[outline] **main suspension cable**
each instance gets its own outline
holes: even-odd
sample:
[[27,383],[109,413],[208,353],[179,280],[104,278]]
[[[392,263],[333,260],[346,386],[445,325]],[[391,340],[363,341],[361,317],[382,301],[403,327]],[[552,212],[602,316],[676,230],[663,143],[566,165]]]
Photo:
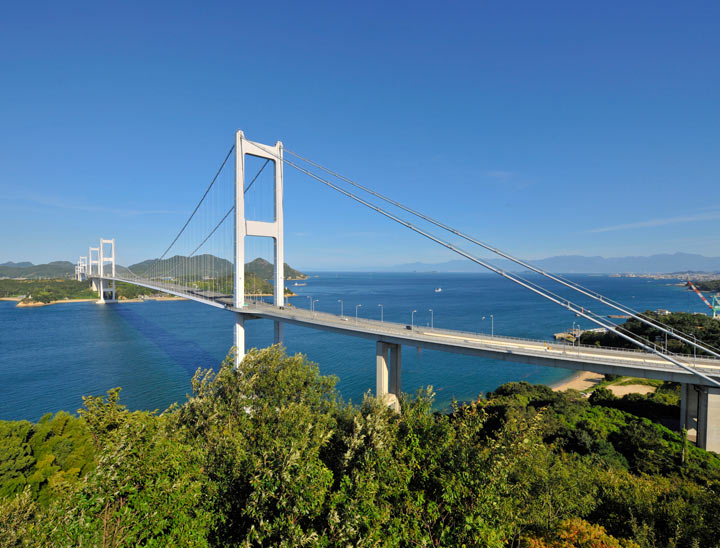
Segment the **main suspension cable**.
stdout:
[[640,312],[606,297],[575,282],[558,275],[545,271],[475,238],[431,217],[392,199],[298,154],[286,148],[285,152],[339,179],[388,203],[422,219],[451,233],[545,277],[632,317],[673,337],[715,356],[720,358],[720,349],[707,343],[694,341],[689,339],[690,335],[677,330],[658,320],[654,320]]
[[590,312],[586,312],[583,307],[579,307],[568,300],[554,295],[545,289],[482,260],[450,243],[426,231],[372,203],[365,200],[287,159],[282,159],[271,151],[265,149],[268,153],[299,171],[359,203],[435,242],[501,276],[527,289],[612,332],[635,345],[658,356],[662,359],[668,361],[692,374],[700,377],[715,386],[720,387],[720,382],[666,354],[624,333],[614,324],[606,322]]

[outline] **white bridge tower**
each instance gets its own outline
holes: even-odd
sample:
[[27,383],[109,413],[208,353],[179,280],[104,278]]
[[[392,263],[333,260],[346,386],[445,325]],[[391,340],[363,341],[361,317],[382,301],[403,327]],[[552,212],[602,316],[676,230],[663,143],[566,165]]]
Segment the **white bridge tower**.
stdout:
[[[243,308],[245,304],[244,284],[245,280],[245,236],[271,237],[274,242],[274,305],[280,307],[284,306],[284,250],[283,227],[283,145],[279,140],[274,146],[264,145],[246,139],[242,131],[238,131],[236,135],[235,190],[235,233],[234,292],[233,299],[235,308]],[[268,222],[246,219],[244,192],[245,186],[245,158],[246,154],[271,161],[274,165],[274,220]],[[234,334],[234,342],[236,349],[236,367],[242,360],[245,353],[245,343],[244,314],[237,313]],[[282,342],[283,323],[274,321],[274,339],[276,343]]]
[[[99,280],[98,284],[99,304],[112,303],[117,302],[116,288],[114,279],[110,281],[104,279],[104,276],[109,275],[114,278],[116,274],[115,253],[115,240],[114,239],[101,239],[99,249],[99,258],[98,262],[99,266]],[[110,272],[106,272],[106,263],[110,263]],[[105,254],[107,246],[109,246],[109,256]]]

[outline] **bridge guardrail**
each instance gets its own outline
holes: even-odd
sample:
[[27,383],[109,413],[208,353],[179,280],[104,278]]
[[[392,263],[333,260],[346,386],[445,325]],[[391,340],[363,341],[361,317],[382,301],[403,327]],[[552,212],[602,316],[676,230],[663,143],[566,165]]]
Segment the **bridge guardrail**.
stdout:
[[[594,354],[619,365],[638,366],[633,361],[642,356],[644,365],[667,370],[683,370],[676,365],[659,361],[660,357],[640,349],[621,349],[608,347],[585,345],[570,345],[561,342],[503,335],[491,335],[482,333],[423,326],[414,326],[411,330],[416,337],[425,335],[446,334],[455,337],[466,335],[473,340],[463,340],[470,348],[486,347],[488,342],[528,343],[544,347],[540,349],[524,349],[529,355],[546,356],[546,352],[555,348],[560,348],[565,356],[577,353]],[[380,336],[387,335],[389,330],[395,330],[397,335],[406,335],[407,324],[374,320],[360,317],[340,316],[325,312],[314,311],[290,305],[285,307],[285,311],[302,315],[291,318],[300,321],[323,319],[328,325],[347,326],[362,325],[365,331],[376,333]],[[161,281],[104,276],[105,279],[131,283],[135,282],[155,287],[160,291],[165,290],[183,294],[195,300],[202,300],[219,306],[217,299],[225,296],[219,295],[215,298],[209,298],[200,290]],[[720,368],[720,359],[704,356],[698,360],[696,356],[685,354],[671,354],[667,354],[692,366],[698,364],[707,367]],[[251,306],[260,310],[278,310],[274,305],[256,300]],[[652,362],[648,362],[646,358],[653,356]],[[437,339],[424,341],[438,343]]]

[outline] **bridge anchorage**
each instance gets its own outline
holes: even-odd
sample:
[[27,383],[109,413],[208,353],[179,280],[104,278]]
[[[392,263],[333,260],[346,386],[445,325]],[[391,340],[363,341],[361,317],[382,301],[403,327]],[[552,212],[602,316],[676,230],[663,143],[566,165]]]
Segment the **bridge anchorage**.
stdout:
[[[115,261],[115,240],[101,239],[99,247],[91,247],[87,256],[79,259],[76,269],[77,279],[90,281],[100,303],[117,303],[115,282],[124,282],[187,298],[234,314],[234,340],[237,351],[237,366],[245,355],[245,320],[266,319],[274,323],[274,342],[282,343],[284,325],[289,324],[363,338],[375,342],[376,395],[394,409],[400,412],[402,345],[513,362],[673,381],[682,383],[680,425],[695,433],[697,446],[720,452],[720,349],[704,344],[641,313],[560,276],[546,272],[445,224],[329,170],[286,149],[279,140],[273,147],[246,139],[242,131],[237,131],[233,144],[215,176],[187,221],[162,255],[138,274],[128,271],[117,275]],[[610,349],[489,335],[363,319],[348,321],[347,317],[285,305],[283,175],[285,164],[362,205],[503,277],[634,344],[639,350]],[[552,292],[534,281],[495,267],[471,252],[466,251],[349,190],[348,185],[360,190],[405,212],[580,294],[648,325],[701,351],[697,356],[671,354],[654,343],[637,337],[606,318]],[[250,236],[272,240],[273,303],[251,301],[245,290],[246,240]],[[246,195],[266,166],[274,166],[271,220],[249,218],[253,208],[246,207]],[[219,252],[197,255],[201,249],[207,249],[225,229],[228,247]],[[234,152],[234,172],[229,174],[227,192],[222,195],[220,179]],[[251,157],[265,163],[253,177],[247,177]],[[197,213],[209,203],[220,209]],[[181,255],[177,250],[182,245],[187,245],[187,252]],[[194,230],[189,225],[210,222]],[[173,248],[177,255],[168,255]]]

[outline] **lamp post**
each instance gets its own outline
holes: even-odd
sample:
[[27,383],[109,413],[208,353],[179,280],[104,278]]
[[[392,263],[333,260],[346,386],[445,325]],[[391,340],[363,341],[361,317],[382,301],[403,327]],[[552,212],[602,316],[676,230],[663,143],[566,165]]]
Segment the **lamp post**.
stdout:
[[490,317],[491,319],[491,337],[494,337],[494,317],[491,313]]
[[429,309],[429,311],[431,315],[431,329],[434,329],[434,314],[433,309]]
[[312,310],[312,297],[308,295],[307,298],[309,299],[310,303],[310,310]]
[[356,323],[358,323],[358,310],[362,305],[363,304],[359,304],[355,306],[356,318]]
[[414,314],[418,311],[414,310],[413,310],[411,314],[411,329],[414,329]]
[[314,309],[315,303],[319,302],[319,299],[316,299],[311,301],[311,311],[314,312],[315,312],[315,307]]
[[340,302],[341,315],[340,313],[341,319],[344,315],[343,310],[343,301],[342,299],[338,299],[339,304]]
[[383,321],[383,311],[384,309],[382,304],[378,304],[378,305],[380,308],[380,318],[381,324]]

